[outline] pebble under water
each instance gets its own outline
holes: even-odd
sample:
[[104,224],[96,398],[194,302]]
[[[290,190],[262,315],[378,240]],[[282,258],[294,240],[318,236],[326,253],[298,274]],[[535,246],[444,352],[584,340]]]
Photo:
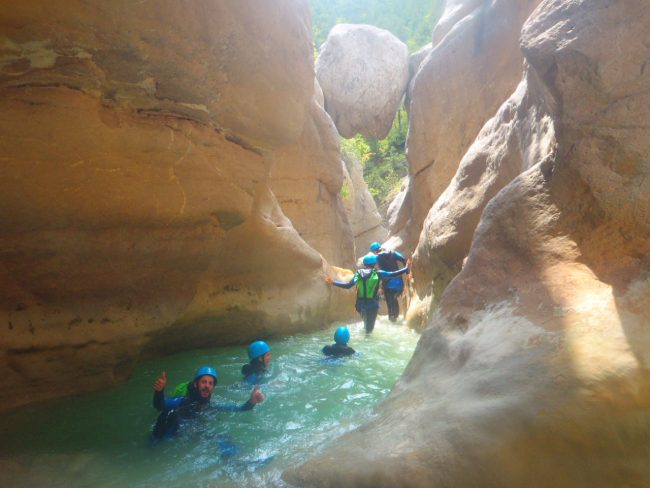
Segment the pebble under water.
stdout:
[[325,359],[321,352],[322,346],[332,343],[335,328],[268,341],[272,348],[272,369],[261,387],[267,400],[249,412],[210,412],[184,426],[179,437],[150,446],[148,435],[158,413],[152,406],[152,383],[162,370],[166,371],[168,379],[167,394],[176,384],[190,380],[199,365],[215,365],[219,374],[219,382],[212,400],[222,403],[244,403],[252,387],[241,383],[240,367],[247,361],[245,347],[223,347],[182,353],[140,364],[127,383],[109,390],[19,409],[0,416],[0,485],[5,486],[91,487],[202,487],[287,486],[280,478],[282,471],[320,451],[338,436],[357,427],[372,416],[374,406],[385,398],[410,358],[420,335],[400,324],[392,324],[380,316],[373,334],[366,336],[361,323],[350,324],[351,346],[357,350],[357,355],[342,359]]

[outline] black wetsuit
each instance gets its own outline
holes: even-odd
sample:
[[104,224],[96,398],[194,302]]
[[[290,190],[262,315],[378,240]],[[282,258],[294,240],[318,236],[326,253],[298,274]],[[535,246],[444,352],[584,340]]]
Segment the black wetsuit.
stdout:
[[188,392],[187,396],[169,398],[165,398],[164,394],[164,390],[160,391],[154,390],[153,401],[153,407],[162,412],[157,419],[152,432],[153,438],[158,439],[169,437],[177,433],[181,420],[185,420],[195,418],[199,412],[208,409],[213,409],[223,411],[243,411],[252,409],[255,405],[250,400],[241,405],[211,404],[210,397],[206,398],[201,397],[199,392],[192,381],[188,386]]
[[[394,277],[387,281],[382,281],[382,287],[387,304],[389,320],[396,321],[399,315],[399,303],[398,298],[401,294],[403,290],[403,281],[401,277]],[[396,251],[382,251],[377,255],[378,265],[381,270],[394,271],[400,269],[399,260],[405,265],[406,261],[402,254]]]
[[325,355],[330,356],[337,357],[341,357],[350,355],[355,354],[356,351],[352,348],[346,345],[340,344],[331,344],[333,345],[328,345],[323,348],[322,351]]
[[343,282],[335,280],[331,283],[335,286],[343,288],[350,288],[356,284],[359,288],[355,306],[364,321],[364,326],[367,333],[371,333],[373,331],[379,307],[379,300],[377,295],[378,289],[378,285],[370,284],[373,280],[373,275],[381,281],[396,277],[408,271],[406,267],[395,271],[375,270],[371,267],[358,270],[349,282]]

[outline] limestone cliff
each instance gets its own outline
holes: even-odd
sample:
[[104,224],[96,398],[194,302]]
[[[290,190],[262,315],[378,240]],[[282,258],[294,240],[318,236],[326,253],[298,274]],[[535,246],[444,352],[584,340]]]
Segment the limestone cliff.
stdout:
[[[45,3],[25,0],[0,12],[0,250],[0,386],[9,393],[0,400],[0,408],[60,395],[104,387],[124,379],[139,357],[192,347],[228,343],[324,324],[330,315],[329,292],[321,278],[324,263],[321,256],[352,264],[352,237],[339,195],[343,177],[334,127],[314,99],[314,74],[309,12],[305,1],[167,1],[155,2],[57,0]],[[297,174],[307,190],[294,197],[305,213],[297,213],[285,181]],[[318,233],[308,219],[320,219]]]
[[[438,310],[432,314],[410,365],[373,421],[339,440],[337,444],[284,477],[299,486],[520,487],[574,487],[648,486],[647,439],[650,434],[650,330],[650,127],[647,116],[650,102],[649,42],[650,8],[644,0],[545,0],[530,16],[519,37],[526,64],[522,83],[474,142],[430,222],[446,212],[445,233],[461,232],[466,226],[473,237],[466,264],[445,290]],[[440,262],[457,262],[467,242],[457,237],[458,250],[427,237]],[[463,193],[468,203],[469,213],[457,212]],[[488,200],[475,232],[476,210]],[[499,179],[514,178],[501,189]]]

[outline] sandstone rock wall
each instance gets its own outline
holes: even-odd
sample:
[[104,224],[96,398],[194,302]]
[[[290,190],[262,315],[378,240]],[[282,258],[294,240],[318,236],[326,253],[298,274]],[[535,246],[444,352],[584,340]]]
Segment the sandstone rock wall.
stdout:
[[[330,318],[329,293],[321,278],[324,264],[320,253],[344,262],[352,262],[352,236],[338,196],[343,177],[331,123],[314,100],[314,77],[309,15],[306,1],[163,1],[152,4],[128,1],[96,2],[56,0],[54,2],[21,1],[0,12],[0,222],[0,286],[0,384],[5,392],[0,408],[107,386],[125,378],[139,357],[191,347],[240,342],[259,336],[318,326]],[[291,173],[302,173],[306,165],[304,211],[322,220],[328,231],[317,236],[288,202],[290,190],[281,183]]]
[[418,277],[415,288],[416,294],[406,318],[410,326],[419,329],[428,323],[429,312],[435,310],[437,303],[447,285],[461,270],[483,211],[490,200],[519,174],[532,166],[555,156],[556,143],[553,116],[555,112],[555,103],[544,86],[538,79],[535,71],[527,71],[525,77],[512,95],[501,107],[495,116],[487,122],[461,161],[458,171],[447,188],[432,207],[427,215],[414,258],[414,272]]
[[355,249],[355,257],[364,256],[369,250],[370,244],[375,241],[383,242],[387,235],[387,231],[383,225],[382,220],[374,200],[367,187],[363,178],[363,171],[359,162],[343,154],[343,163],[346,176],[346,183],[343,188],[344,192],[343,201],[350,219],[354,237]]
[[[645,486],[650,484],[650,470],[645,463],[650,422],[650,380],[647,372],[650,356],[650,226],[647,216],[650,209],[650,128],[647,115],[650,104],[650,74],[646,68],[649,57],[650,6],[643,0],[544,0],[531,16],[520,35],[527,63],[523,82],[476,141],[445,198],[451,208],[461,192],[485,193],[476,201],[484,201],[491,192],[460,184],[468,178],[498,181],[492,174],[499,166],[510,166],[510,174],[525,170],[490,199],[478,224],[465,266],[444,291],[439,309],[431,318],[409,366],[374,421],[338,440],[336,445],[300,467],[284,474],[286,479],[301,486],[381,486],[582,487]],[[488,141],[507,140],[512,144],[495,144],[486,163],[477,164]],[[440,256],[452,258],[452,250],[438,245]],[[505,156],[519,146],[517,158]]]
[[522,60],[517,41],[523,23],[539,0],[499,0],[492,2],[473,0],[449,1],[434,33],[433,49],[421,64],[410,86],[409,131],[407,142],[407,155],[410,179],[408,191],[411,195],[403,201],[408,206],[402,213],[409,215],[407,227],[389,229],[392,234],[399,234],[406,248],[415,249],[427,213],[451,181],[463,156],[482,127],[515,89],[521,78]]

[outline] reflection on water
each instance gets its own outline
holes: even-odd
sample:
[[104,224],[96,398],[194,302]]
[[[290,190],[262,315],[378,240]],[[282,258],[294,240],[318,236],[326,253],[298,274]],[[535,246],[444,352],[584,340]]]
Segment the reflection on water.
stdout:
[[219,384],[213,397],[218,402],[243,403],[249,396],[250,387],[241,384],[240,368],[247,360],[245,347],[230,347],[188,352],[141,364],[127,383],[111,390],[22,409],[5,415],[0,420],[0,486],[120,487],[247,486],[284,486],[279,476],[287,466],[297,463],[319,450],[338,436],[358,426],[372,415],[373,406],[385,397],[409,360],[419,336],[406,328],[380,319],[372,335],[367,337],[360,322],[350,326],[352,337],[350,343],[358,352],[355,356],[343,359],[325,359],[319,350],[331,342],[335,328],[271,341],[273,361],[269,378],[262,386],[267,401],[248,412],[211,412],[184,426],[180,436],[151,447],[147,436],[158,413],[152,407],[152,382],[162,370],[168,373],[168,392],[177,384],[191,379],[196,367],[205,364],[215,365],[219,373]]

